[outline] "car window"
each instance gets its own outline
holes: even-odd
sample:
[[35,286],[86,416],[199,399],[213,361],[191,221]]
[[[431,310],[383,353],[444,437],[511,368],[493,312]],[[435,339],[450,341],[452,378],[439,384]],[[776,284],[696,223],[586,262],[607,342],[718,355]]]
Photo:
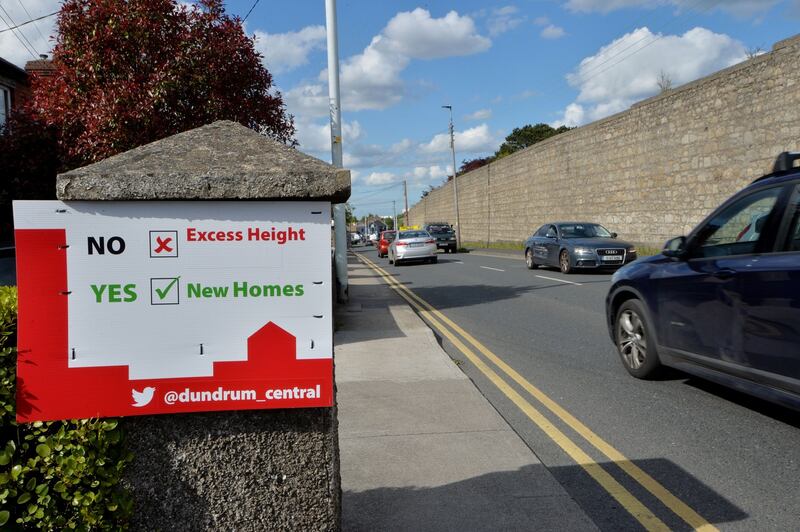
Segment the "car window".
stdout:
[[400,233],[399,239],[423,238],[430,237],[429,233],[425,231],[405,231]]
[[796,188],[789,210],[790,222],[790,227],[786,244],[785,243],[784,250],[789,251],[800,251],[800,184]]
[[765,225],[783,189],[782,187],[772,187],[751,194],[742,198],[725,208],[714,216],[706,225],[699,230],[692,243],[691,257],[696,258],[748,254],[755,253]]
[[561,224],[558,226],[563,238],[592,238],[596,237],[607,238],[611,238],[611,233],[598,224],[583,224],[577,223],[575,224]]
[[555,226],[550,225],[552,226],[548,226],[547,231],[545,235],[547,237],[556,238],[557,234]]
[[534,236],[543,237],[544,237],[548,228],[548,226],[547,225],[543,225],[535,231]]

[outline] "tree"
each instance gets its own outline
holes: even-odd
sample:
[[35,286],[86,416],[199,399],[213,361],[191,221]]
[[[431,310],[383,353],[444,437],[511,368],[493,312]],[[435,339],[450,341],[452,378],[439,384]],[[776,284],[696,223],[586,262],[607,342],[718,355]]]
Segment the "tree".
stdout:
[[748,48],[746,51],[746,55],[747,59],[752,59],[756,57],[765,53],[761,47],[759,46],[755,46],[757,47]]
[[353,208],[349,203],[345,203],[345,207],[346,225],[350,225],[357,222],[358,221],[353,212]]
[[483,158],[478,158],[467,160],[462,161],[462,164],[457,173],[459,175],[472,171],[488,164],[493,161],[493,157],[485,157]]
[[664,93],[672,89],[673,83],[670,75],[663,70],[661,70],[657,80],[657,84],[661,93]]
[[272,76],[262,65],[252,39],[244,34],[240,19],[226,16],[221,0],[201,0],[197,8],[179,5],[173,0],[65,0],[58,17],[58,33],[53,54],[54,75],[33,82],[33,107],[45,123],[56,125],[60,131],[59,146],[64,166],[70,167],[89,163],[152,141],[220,119],[233,120],[284,142],[289,142],[294,132],[292,118],[286,115],[281,96],[272,92]]
[[555,135],[568,131],[573,128],[562,126],[555,128],[543,123],[539,123],[535,125],[526,125],[521,128],[516,128],[505,138],[505,142],[501,145],[493,157],[498,159],[542,141]]
[[[226,15],[221,0],[200,0],[197,6],[180,5],[174,0],[65,0],[59,13],[56,41],[52,62],[54,69],[53,76],[32,79],[32,97],[24,113],[11,126],[0,141],[0,154],[10,144],[24,150],[7,157],[22,161],[31,157],[20,141],[9,138],[40,125],[45,137],[55,132],[54,149],[58,159],[58,171],[63,171],[96,161],[158,139],[221,119],[233,120],[282,142],[293,143],[294,127],[292,117],[286,113],[281,95],[274,91],[271,74],[263,67],[253,39],[245,35],[239,18]],[[3,168],[12,179],[34,179],[22,163]],[[34,177],[54,192],[55,172],[49,169]],[[18,198],[15,190],[2,192]]]

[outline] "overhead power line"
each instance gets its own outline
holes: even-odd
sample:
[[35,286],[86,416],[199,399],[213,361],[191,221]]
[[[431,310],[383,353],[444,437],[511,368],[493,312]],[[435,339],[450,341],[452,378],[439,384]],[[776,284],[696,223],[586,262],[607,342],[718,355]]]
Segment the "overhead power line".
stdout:
[[11,31],[21,27],[52,16],[53,16],[59,13],[57,11],[27,21],[13,26],[5,29],[0,29],[0,33]]
[[[28,17],[29,21],[32,21],[33,17],[27,9],[23,3],[22,0],[17,0],[20,5],[25,12]],[[41,31],[38,26],[34,21],[33,25],[37,32],[45,43],[47,39]]]
[[[14,31],[12,31],[12,35],[17,39],[25,50],[35,58],[38,57],[34,50]],[[14,24],[13,21],[9,22],[1,13],[0,15],[0,20],[11,29],[11,26]],[[7,14],[5,10],[0,3],[0,10]]]
[[[666,36],[666,30],[671,28],[684,16],[691,13],[694,8],[699,7],[701,0],[695,0],[687,6],[682,14],[673,18],[672,21],[663,26],[660,34],[653,34],[647,35],[637,40],[625,47],[611,54],[602,61],[592,65],[582,73],[584,76],[588,75],[584,82],[589,80],[617,65],[652,44]],[[621,60],[614,63],[606,69],[599,68],[620,56],[630,49],[651,37],[653,39],[640,48],[625,56]],[[609,47],[606,51],[607,52],[623,42],[620,40]]]
[[242,21],[245,22],[252,12],[253,10],[259,2],[261,0],[255,0],[254,4],[252,5],[250,9],[245,16]]

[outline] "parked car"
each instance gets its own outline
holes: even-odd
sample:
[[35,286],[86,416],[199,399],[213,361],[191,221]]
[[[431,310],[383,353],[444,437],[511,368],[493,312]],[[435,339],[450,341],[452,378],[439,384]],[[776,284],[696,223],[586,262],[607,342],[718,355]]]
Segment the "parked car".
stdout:
[[457,252],[457,245],[455,233],[450,225],[442,223],[435,224],[427,224],[424,229],[429,232],[436,241],[437,249],[443,249],[449,253],[453,253]]
[[376,233],[370,233],[368,237],[369,243],[372,245],[377,245],[378,239],[378,234]]
[[772,173],[758,179],[724,203],[687,235],[669,240],[660,255],[640,260],[616,272],[606,300],[608,328],[624,366],[633,377],[648,378],[656,375],[661,366],[670,366],[768,400],[800,410],[800,169],[792,165],[800,159],[800,153],[784,153],[779,156]]
[[437,251],[436,242],[428,232],[423,230],[412,230],[408,231],[400,231],[395,239],[389,246],[388,254],[389,256],[389,262],[397,266],[402,262],[417,260],[433,263],[437,263]]
[[524,249],[526,264],[529,269],[535,269],[541,266],[557,266],[565,275],[577,268],[618,268],[637,259],[637,249],[630,243],[616,239],[617,234],[610,232],[600,224],[580,222],[555,222],[542,225],[525,243]]
[[355,245],[356,244],[361,243],[362,239],[361,235],[356,232],[354,232],[350,234],[351,240],[351,244]]
[[388,256],[388,249],[391,242],[395,239],[396,233],[393,229],[381,232],[378,242],[378,257],[381,258]]

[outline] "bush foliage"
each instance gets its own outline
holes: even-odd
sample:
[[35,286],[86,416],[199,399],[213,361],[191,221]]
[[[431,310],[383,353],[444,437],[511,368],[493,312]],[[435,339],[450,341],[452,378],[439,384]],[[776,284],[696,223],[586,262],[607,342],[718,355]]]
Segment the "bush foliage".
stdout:
[[132,509],[132,497],[119,485],[123,470],[132,457],[122,446],[122,434],[116,420],[74,420],[62,422],[38,422],[30,424],[17,424],[15,420],[16,350],[16,322],[17,304],[15,288],[0,286],[0,530],[42,529],[47,530],[123,530]]

